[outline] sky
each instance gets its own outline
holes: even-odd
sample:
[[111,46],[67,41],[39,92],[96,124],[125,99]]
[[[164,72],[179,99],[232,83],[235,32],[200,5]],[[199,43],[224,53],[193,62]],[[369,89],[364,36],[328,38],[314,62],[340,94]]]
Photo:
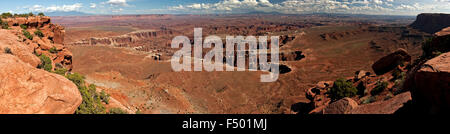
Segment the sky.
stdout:
[[271,12],[291,14],[324,13],[368,14],[383,15],[416,15],[419,13],[450,13],[450,0],[0,0],[0,12],[22,13],[35,12],[50,12],[61,11],[66,12],[73,11],[91,14],[182,14],[224,14],[243,13],[266,12]]

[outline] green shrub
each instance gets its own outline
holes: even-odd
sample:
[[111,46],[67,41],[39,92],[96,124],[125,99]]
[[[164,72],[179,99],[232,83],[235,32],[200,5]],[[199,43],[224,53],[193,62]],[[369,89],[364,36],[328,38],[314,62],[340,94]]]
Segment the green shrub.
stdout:
[[10,13],[8,11],[7,13],[3,13],[1,14],[1,18],[10,18],[14,16]]
[[28,26],[23,24],[21,24],[20,27],[25,30],[28,29]]
[[5,49],[4,47],[4,52],[7,54],[13,54],[10,48],[6,47]]
[[38,67],[39,68],[43,69],[49,72],[53,71],[52,70],[52,60],[48,57],[45,55],[40,55],[39,57],[41,61],[41,65],[40,63]]
[[39,14],[38,12],[38,16],[45,16],[44,13],[40,12]]
[[382,82],[378,81],[376,85],[376,87],[371,90],[371,95],[376,95],[382,92],[387,88],[388,84],[388,83],[384,81]]
[[38,30],[34,32],[35,35],[41,38],[44,37],[44,36],[41,30]]
[[103,93],[97,93],[95,85],[91,84],[90,85],[86,87],[84,79],[86,78],[79,73],[75,73],[71,74],[70,73],[66,75],[66,78],[72,81],[78,88],[82,97],[82,102],[78,108],[75,112],[77,114],[107,114],[106,109],[102,102],[103,101],[105,101],[101,98],[103,97],[107,98],[101,94]]
[[100,97],[103,102],[107,104],[109,104],[110,97],[109,99],[109,97],[111,96],[102,90],[100,93]]
[[78,73],[74,73],[66,75],[66,78],[70,80],[78,87],[84,86],[84,81],[85,77]]
[[67,69],[63,68],[58,68],[56,69],[55,69],[54,73],[64,76],[65,76],[65,75],[67,71]]
[[49,52],[52,53],[57,53],[57,51],[56,47],[53,47],[49,49]]
[[108,115],[109,114],[129,114],[127,112],[119,108],[113,108],[109,109]]
[[33,40],[33,36],[26,30],[22,30],[24,36],[30,40]]
[[139,110],[141,109],[137,109],[135,113],[136,114],[144,114]]
[[403,79],[406,75],[406,73],[397,68],[392,72],[392,76],[394,77],[394,80],[401,79]]
[[55,63],[55,67],[58,68],[64,68],[64,66],[60,63]]
[[104,107],[98,94],[96,91],[96,89],[95,85],[92,84],[87,87],[83,85],[82,85],[78,87],[81,95],[82,95],[82,102],[78,108],[75,113],[78,114],[105,114],[106,112],[106,108]]
[[1,28],[4,29],[9,29],[9,24],[6,22],[4,22],[0,19]]
[[373,96],[369,96],[369,97],[362,98],[361,100],[362,102],[360,103],[364,104],[367,104],[375,102],[375,98]]
[[358,91],[354,86],[353,88],[352,82],[348,82],[344,79],[340,78],[334,82],[333,86],[329,91],[330,96],[332,99],[333,100],[338,100],[347,97],[352,97],[356,95]]

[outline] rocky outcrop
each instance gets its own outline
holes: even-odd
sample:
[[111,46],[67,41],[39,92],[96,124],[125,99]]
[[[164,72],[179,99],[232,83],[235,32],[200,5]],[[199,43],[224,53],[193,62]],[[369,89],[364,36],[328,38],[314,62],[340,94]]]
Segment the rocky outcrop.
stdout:
[[[0,69],[0,102],[0,113],[13,114],[73,114],[81,103],[82,99],[77,87],[73,83],[63,76],[50,72],[54,70],[45,71],[37,68],[42,62],[38,55],[45,55],[52,60],[52,69],[57,68],[62,68],[71,69],[72,58],[72,54],[67,50],[63,44],[56,44],[57,40],[63,40],[64,32],[63,27],[56,25],[50,23],[50,17],[30,17],[26,18],[14,18],[2,19],[10,25],[9,29],[0,29]],[[25,31],[30,33],[29,37],[24,36]],[[35,34],[39,29],[43,35]],[[27,25],[25,30],[19,25]]]
[[153,39],[157,38],[161,36],[167,36],[171,37],[173,33],[169,30],[153,31],[155,30],[144,30],[140,31],[137,31],[129,33],[124,35],[111,37],[98,38],[94,38],[86,39],[73,43],[73,45],[104,45],[123,46],[127,46],[127,44],[131,44],[137,42],[141,40]]
[[396,113],[400,109],[406,105],[412,99],[411,97],[411,93],[409,92],[405,92],[403,93],[402,93],[393,97],[393,98],[387,100],[376,102],[368,104],[360,105],[353,109],[348,113],[352,114],[392,114]]
[[440,31],[434,34],[437,36],[442,36],[449,35],[450,33],[450,27],[446,27],[448,28],[445,28]]
[[34,48],[35,47],[38,45],[36,44],[35,43],[36,46],[30,45],[26,45],[21,42],[17,42],[18,38],[14,33],[13,31],[9,31],[1,29],[0,30],[0,52],[4,52],[7,49],[9,49],[11,54],[15,55],[17,57],[24,62],[29,64],[34,67],[37,67],[41,62],[39,58],[33,54]]
[[432,14],[424,13],[418,15],[416,21],[410,25],[412,27],[428,33],[433,34],[445,28],[450,26],[450,14]]
[[406,62],[411,62],[411,57],[404,49],[400,49],[396,51],[384,57],[383,57],[377,61],[372,65],[372,68],[377,75],[381,75],[386,73],[392,70],[397,67],[397,66],[405,63]]
[[[15,39],[27,44],[22,46],[15,46],[11,45],[12,48],[18,48],[13,52],[17,53],[15,55],[22,59],[25,62],[29,63],[33,66],[37,66],[40,62],[38,58],[33,54],[41,55],[43,54],[52,59],[52,70],[60,65],[70,71],[72,68],[72,55],[64,45],[63,45],[65,33],[65,29],[62,26],[50,23],[51,22],[50,17],[44,16],[35,16],[31,17],[27,17],[9,18],[3,20],[7,22],[11,29],[7,32],[15,34],[15,37],[8,37],[11,39]],[[25,37],[21,27],[21,25],[27,26],[27,30],[26,28],[25,31],[29,32],[32,37],[32,39]],[[42,32],[42,37],[35,35],[35,32],[39,30]],[[27,47],[27,53],[23,53],[18,51],[22,51],[21,47]],[[35,58],[29,58],[30,56]]]
[[0,76],[0,97],[0,113],[13,114],[73,114],[74,112],[81,103],[82,99],[77,87],[70,81],[61,75],[50,73],[40,69],[37,69],[25,63],[15,56],[8,54],[0,54]]
[[441,55],[425,62],[424,64],[419,66],[418,70],[414,72],[410,77],[406,83],[408,89],[409,87],[413,95],[414,101],[416,106],[419,107],[420,112],[430,113],[435,114],[442,113],[446,113],[450,112],[450,57],[450,52],[442,54]]
[[353,100],[350,98],[345,98],[340,100],[339,100],[331,104],[324,108],[322,112],[325,114],[348,114],[354,109],[357,107],[358,107],[358,103]]
[[[309,104],[304,106],[310,106],[303,109],[313,109],[308,113],[313,114],[392,114],[401,110],[407,106],[405,104],[411,101],[411,93],[398,86],[404,81],[404,75],[408,69],[404,68],[410,64],[408,63],[399,67],[400,63],[411,61],[410,57],[405,51],[401,49],[383,58],[373,65],[380,68],[375,68],[384,71],[376,76],[370,72],[362,70],[356,71],[354,77],[348,77],[345,82],[352,84],[352,86],[356,88],[357,93],[346,98],[333,101],[330,97],[329,91],[333,88],[333,81],[319,82],[315,87],[305,90],[305,97],[310,100]],[[382,62],[384,66],[377,66],[375,64],[381,64]],[[302,111],[303,114],[308,112]],[[344,90],[341,87],[340,90]]]

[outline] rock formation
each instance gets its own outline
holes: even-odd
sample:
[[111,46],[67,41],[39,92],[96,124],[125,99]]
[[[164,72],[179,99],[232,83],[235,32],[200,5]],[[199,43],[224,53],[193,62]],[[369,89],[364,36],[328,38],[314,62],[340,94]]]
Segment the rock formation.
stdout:
[[417,17],[416,21],[410,25],[412,27],[428,33],[433,34],[445,28],[450,26],[450,14],[431,14],[425,13],[423,14],[419,14]]
[[13,55],[7,54],[0,54],[0,76],[0,97],[0,113],[9,114],[73,114],[81,103],[82,99],[77,87],[70,81],[63,76],[32,67]]
[[[410,57],[405,50],[400,49],[382,58],[374,64],[374,71],[379,73],[373,76],[370,72],[362,70],[355,72],[355,76],[347,78],[346,81],[351,83],[358,91],[358,93],[350,98],[345,98],[333,101],[330,97],[328,91],[332,88],[334,83],[332,81],[324,82],[320,82],[314,87],[306,90],[306,97],[311,100],[310,104],[311,108],[310,114],[393,114],[401,108],[408,102],[411,100],[411,93],[398,87],[404,77],[402,74],[406,72],[405,67],[399,66],[401,63],[405,62],[405,66],[410,63]],[[381,83],[385,83],[384,88],[380,88]]]
[[[9,18],[2,20],[7,22],[11,29],[8,31],[19,37],[18,41],[19,40],[27,45],[25,45],[30,49],[27,49],[31,52],[24,55],[31,55],[35,54],[40,55],[45,55],[52,59],[52,69],[54,69],[60,65],[69,70],[69,72],[72,68],[72,55],[68,49],[63,45],[65,32],[64,27],[51,23],[50,17],[44,16],[32,16],[34,17],[20,18]],[[29,32],[33,38],[29,38],[24,35],[24,31]],[[42,33],[42,37],[35,35],[36,30]],[[26,25],[27,29],[20,28]],[[33,67],[38,64],[32,63]]]
[[406,62],[410,62],[411,60],[411,56],[403,49],[399,49],[393,53],[386,56],[375,62],[372,66],[372,68],[377,75],[381,75],[387,72],[392,70],[399,65],[403,64]]
[[[64,68],[71,71],[72,54],[66,49],[62,43],[64,39],[64,27],[50,23],[50,18],[38,16],[36,17],[29,17],[1,19],[9,24],[9,29],[0,29],[0,48],[2,52],[0,55],[0,85],[0,108],[0,113],[15,114],[73,114],[78,107],[82,103],[82,98],[76,85],[61,75],[49,72],[59,68]],[[36,68],[44,63],[37,55],[45,55],[51,59],[51,69],[46,71]],[[24,35],[27,31],[30,35]]]

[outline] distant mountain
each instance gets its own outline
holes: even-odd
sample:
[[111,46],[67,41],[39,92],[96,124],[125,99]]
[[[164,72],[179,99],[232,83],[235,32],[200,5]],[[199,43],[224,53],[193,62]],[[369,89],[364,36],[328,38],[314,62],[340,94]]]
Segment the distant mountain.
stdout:
[[83,16],[94,15],[92,14],[85,13],[83,12],[72,11],[66,12],[60,11],[57,11],[53,12],[49,12],[43,13],[47,16]]

